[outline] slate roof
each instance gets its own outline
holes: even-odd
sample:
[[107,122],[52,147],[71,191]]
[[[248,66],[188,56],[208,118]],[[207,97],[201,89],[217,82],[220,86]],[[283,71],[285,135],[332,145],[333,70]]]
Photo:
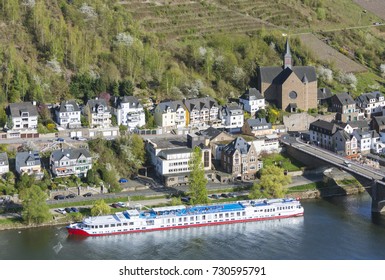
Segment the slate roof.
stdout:
[[185,147],[183,148],[166,149],[161,151],[160,152],[158,155],[160,158],[164,158],[164,159],[168,156],[166,155],[180,154],[187,153],[191,153],[193,149]]
[[33,151],[29,152],[18,152],[16,155],[15,162],[16,160],[16,166],[24,167],[27,166],[27,162],[33,161],[36,163],[33,165],[41,165],[41,162],[40,157],[38,151]]
[[[72,100],[68,100],[70,101],[62,101],[60,105],[59,112],[73,112],[80,111],[80,109],[76,101]],[[68,105],[72,105],[73,106],[68,106]],[[72,111],[71,109],[72,107]]]
[[378,91],[373,92],[365,93],[361,95],[356,98],[357,103],[365,104],[369,104],[371,99],[375,99],[375,102],[378,102],[380,96],[384,96]]
[[0,153],[0,162],[3,163],[5,164],[3,165],[9,165],[9,163],[7,153],[3,152],[5,153]]
[[338,103],[343,106],[355,104],[355,102],[349,93],[345,92],[343,93],[337,94],[332,96],[332,104],[338,104]]
[[52,152],[51,157],[54,161],[59,161],[65,156],[69,158],[70,159],[77,159],[82,155],[83,155],[87,158],[89,158],[91,157],[90,153],[87,149],[83,149],[81,148],[79,149],[66,149],[56,150]]
[[266,67],[259,67],[259,76],[262,83],[266,83],[279,85],[283,84],[290,75],[294,72],[301,81],[303,81],[305,77],[308,82],[313,82],[317,81],[317,77],[315,69],[313,66],[293,66],[292,69],[288,68],[288,67],[284,69],[279,66],[270,66]]
[[190,112],[195,109],[200,111],[205,108],[206,108],[210,110],[213,106],[218,107],[218,104],[213,98],[209,97],[203,97],[205,98],[200,98],[188,99],[184,101],[184,103],[188,111],[190,111]]
[[97,111],[98,107],[103,106],[104,108],[104,112],[110,112],[110,109],[106,102],[106,100],[102,99],[90,99],[92,100],[88,100],[87,105],[90,109],[91,113],[93,113]]
[[225,115],[234,115],[234,116],[238,115],[242,115],[243,113],[243,111],[240,106],[236,103],[232,102],[232,103],[226,105],[222,107],[222,113]]
[[117,108],[121,108],[121,104],[124,104],[129,103],[129,107],[132,108],[143,108],[142,104],[140,102],[136,97],[132,96],[126,96],[118,98],[117,103],[116,101],[116,106]]
[[245,91],[245,93],[238,99],[250,100],[248,101],[255,100],[264,99],[264,98],[260,92],[260,91],[255,88],[250,88]]
[[318,120],[310,124],[309,130],[317,131],[330,136],[334,134],[340,127],[337,124],[329,122],[322,120]]
[[179,107],[185,108],[185,107],[181,101],[167,101],[165,102],[161,102],[157,105],[156,110],[159,110],[160,112],[164,112],[169,108],[171,108],[172,111],[176,111]]
[[29,113],[29,117],[36,116],[38,115],[37,109],[35,105],[34,105],[30,102],[21,102],[19,103],[13,103],[9,104],[9,108],[10,114],[12,117],[12,118],[16,118],[20,117],[22,112],[27,112]]
[[324,100],[332,97],[332,93],[330,89],[328,88],[319,88],[317,91],[317,99],[320,100]]
[[338,130],[335,132],[335,136],[339,136],[344,139],[346,140],[344,141],[348,141],[350,140],[350,136],[349,135],[346,131],[342,130]]
[[377,123],[379,127],[380,126],[384,126],[385,124],[385,116],[374,116],[373,119],[373,121]]
[[210,140],[216,137],[221,133],[224,132],[220,130],[210,126],[210,127],[206,129],[199,132],[199,135],[205,136],[206,137],[210,139]]
[[246,120],[246,122],[250,127],[253,130],[262,130],[267,129],[262,127],[266,125],[268,126],[268,129],[270,129],[272,128],[272,124],[267,122],[265,118],[258,118],[254,119],[250,119]]
[[247,143],[245,139],[241,137],[238,137],[235,139],[223,148],[223,152],[228,155],[232,155],[233,154],[238,150],[243,155],[248,153],[250,148],[250,144]]

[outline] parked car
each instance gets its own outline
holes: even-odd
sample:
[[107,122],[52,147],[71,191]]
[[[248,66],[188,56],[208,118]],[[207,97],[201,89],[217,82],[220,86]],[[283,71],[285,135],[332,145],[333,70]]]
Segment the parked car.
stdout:
[[71,213],[72,211],[72,209],[68,207],[64,209],[67,213]]
[[79,209],[75,207],[71,207],[72,212],[76,212],[75,213],[79,212]]
[[63,195],[57,195],[53,197],[55,198],[53,199],[58,200],[64,200],[66,197]]
[[126,183],[129,181],[125,178],[120,178],[119,181],[119,183]]
[[228,193],[228,197],[236,198],[238,196],[236,194],[231,192],[232,193]]
[[60,213],[64,215],[68,212],[65,211],[65,209],[59,208],[55,210],[57,211],[56,212]]
[[117,202],[116,204],[120,207],[126,207],[126,204],[122,202]]
[[57,138],[56,141],[59,142],[64,142],[65,141],[64,138]]
[[218,199],[221,197],[217,194],[212,194],[211,197],[213,199]]
[[72,194],[68,194],[66,197],[67,199],[71,198],[75,198],[76,196],[77,195],[70,193]]
[[82,196],[85,197],[91,197],[92,195],[92,193],[88,192],[90,193],[86,193]]
[[188,197],[183,197],[182,196],[181,201],[186,203],[190,202],[190,199],[192,198]]
[[227,193],[223,193],[222,192],[221,197],[228,198],[229,197]]

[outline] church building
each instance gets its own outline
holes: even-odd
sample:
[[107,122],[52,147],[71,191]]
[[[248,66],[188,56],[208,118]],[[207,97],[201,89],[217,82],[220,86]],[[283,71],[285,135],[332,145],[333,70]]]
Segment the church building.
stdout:
[[296,112],[300,110],[306,111],[311,108],[317,108],[317,78],[315,68],[312,66],[293,66],[292,61],[292,56],[290,51],[289,40],[287,40],[286,43],[285,52],[283,60],[283,67],[277,66],[259,67],[257,70],[257,87],[261,94],[265,97],[266,101],[277,106],[277,108],[292,112]]

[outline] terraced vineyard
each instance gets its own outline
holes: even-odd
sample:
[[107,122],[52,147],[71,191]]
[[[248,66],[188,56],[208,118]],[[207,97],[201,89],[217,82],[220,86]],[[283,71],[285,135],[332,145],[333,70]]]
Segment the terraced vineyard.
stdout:
[[143,26],[146,30],[169,37],[182,37],[186,36],[207,34],[220,32],[229,33],[249,32],[261,29],[262,26],[268,27],[275,26],[268,22],[239,11],[230,6],[222,5],[214,1],[188,1],[179,0],[175,1],[127,1],[121,2]]

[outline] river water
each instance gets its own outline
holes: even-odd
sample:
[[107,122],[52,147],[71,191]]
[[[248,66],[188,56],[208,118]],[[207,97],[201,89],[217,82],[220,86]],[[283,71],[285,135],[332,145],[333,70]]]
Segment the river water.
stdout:
[[125,235],[81,238],[68,236],[64,226],[49,227],[19,230],[0,231],[0,259],[7,260],[59,260],[63,259],[78,260],[124,260],[128,259],[147,260],[168,260],[172,259],[213,260],[231,259],[294,260],[326,260],[343,259],[347,260],[380,259],[385,259],[385,214],[373,217],[371,213],[371,199],[367,193],[361,195],[315,200],[302,201],[305,211],[304,217],[276,220],[174,230],[131,234]]

